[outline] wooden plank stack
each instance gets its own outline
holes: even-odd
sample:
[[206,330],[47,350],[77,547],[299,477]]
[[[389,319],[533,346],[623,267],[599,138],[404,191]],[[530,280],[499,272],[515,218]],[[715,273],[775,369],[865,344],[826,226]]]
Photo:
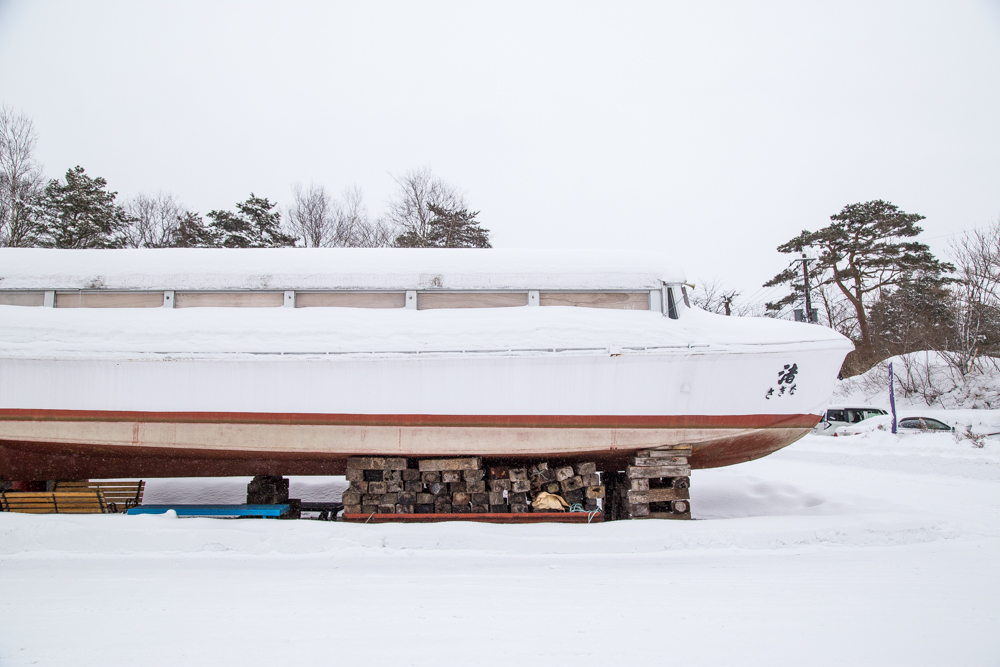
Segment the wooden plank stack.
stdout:
[[690,519],[690,467],[688,462],[691,452],[690,445],[678,445],[638,451],[624,471],[609,476],[608,484],[611,501],[607,511],[609,520],[636,519]]
[[342,496],[345,514],[378,513],[396,514],[465,513],[489,513],[489,497],[486,491],[485,473],[480,457],[414,460],[401,457],[349,457],[346,474],[349,486]]
[[530,467],[491,466],[484,470],[481,457],[418,460],[399,457],[350,457],[348,461],[346,475],[350,487],[342,495],[345,514],[379,514],[532,513],[532,499],[538,492],[545,491],[562,496],[570,505],[579,504],[584,510],[595,511],[605,492],[594,462],[555,467],[543,462]]

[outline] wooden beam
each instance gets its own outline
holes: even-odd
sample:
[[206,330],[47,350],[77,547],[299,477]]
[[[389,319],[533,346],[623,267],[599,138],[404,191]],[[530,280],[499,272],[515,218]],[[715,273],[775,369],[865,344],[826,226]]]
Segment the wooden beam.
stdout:
[[419,292],[417,304],[418,310],[431,309],[464,308],[494,308],[528,306],[528,297],[527,292]]
[[175,292],[175,308],[196,307],[281,307],[284,303],[284,292]]
[[312,307],[376,308],[378,309],[403,308],[405,304],[405,292],[296,292],[295,307],[299,308]]
[[44,297],[45,293],[43,291],[29,292],[0,291],[0,305],[42,307],[44,303]]
[[76,291],[57,291],[55,295],[55,307],[60,308],[158,308],[163,306],[163,292],[98,292]]
[[641,292],[539,292],[540,306],[565,306],[599,308],[634,310],[649,310],[649,298],[647,291]]

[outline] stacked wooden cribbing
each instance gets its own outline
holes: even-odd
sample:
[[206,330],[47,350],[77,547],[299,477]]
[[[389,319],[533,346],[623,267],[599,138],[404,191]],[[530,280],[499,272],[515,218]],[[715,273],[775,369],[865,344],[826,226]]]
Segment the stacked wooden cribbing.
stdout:
[[401,457],[349,457],[346,474],[350,486],[342,495],[345,514],[396,513],[400,514],[463,513],[485,513],[489,511],[489,497],[486,491],[485,473],[480,457],[448,459],[407,460]]
[[612,499],[608,518],[613,520],[643,518],[658,519],[691,519],[689,495],[690,469],[688,462],[691,452],[691,446],[679,445],[638,451],[624,472],[619,472],[608,480]]
[[561,465],[554,465],[543,462],[530,467],[528,473],[532,497],[542,492],[558,495],[571,505],[580,505],[585,511],[596,511],[599,507],[599,500],[605,498],[605,490],[595,463],[589,462]]
[[493,513],[526,513],[531,511],[531,497],[529,493],[531,489],[527,468],[513,468],[506,466],[491,466],[488,470],[489,511]]

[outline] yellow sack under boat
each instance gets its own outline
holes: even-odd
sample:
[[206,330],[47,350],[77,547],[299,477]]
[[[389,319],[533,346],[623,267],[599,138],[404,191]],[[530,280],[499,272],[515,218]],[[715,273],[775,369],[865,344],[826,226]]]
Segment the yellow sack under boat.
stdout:
[[561,496],[545,492],[541,492],[533,498],[532,507],[536,510],[550,510],[561,511],[568,510],[570,506]]

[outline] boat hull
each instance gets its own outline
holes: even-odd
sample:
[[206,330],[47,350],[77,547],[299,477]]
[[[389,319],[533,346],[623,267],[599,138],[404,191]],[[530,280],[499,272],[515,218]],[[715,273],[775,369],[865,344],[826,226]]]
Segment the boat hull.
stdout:
[[692,445],[691,467],[704,468],[735,464],[769,454],[805,435],[817,423],[844,355],[843,346],[787,345],[734,353],[681,350],[648,354],[431,355],[405,358],[219,359],[130,359],[0,359],[0,477],[7,480],[342,473],[349,455],[426,457],[478,455],[494,461],[595,460],[605,469],[618,469],[635,450],[675,444]]

